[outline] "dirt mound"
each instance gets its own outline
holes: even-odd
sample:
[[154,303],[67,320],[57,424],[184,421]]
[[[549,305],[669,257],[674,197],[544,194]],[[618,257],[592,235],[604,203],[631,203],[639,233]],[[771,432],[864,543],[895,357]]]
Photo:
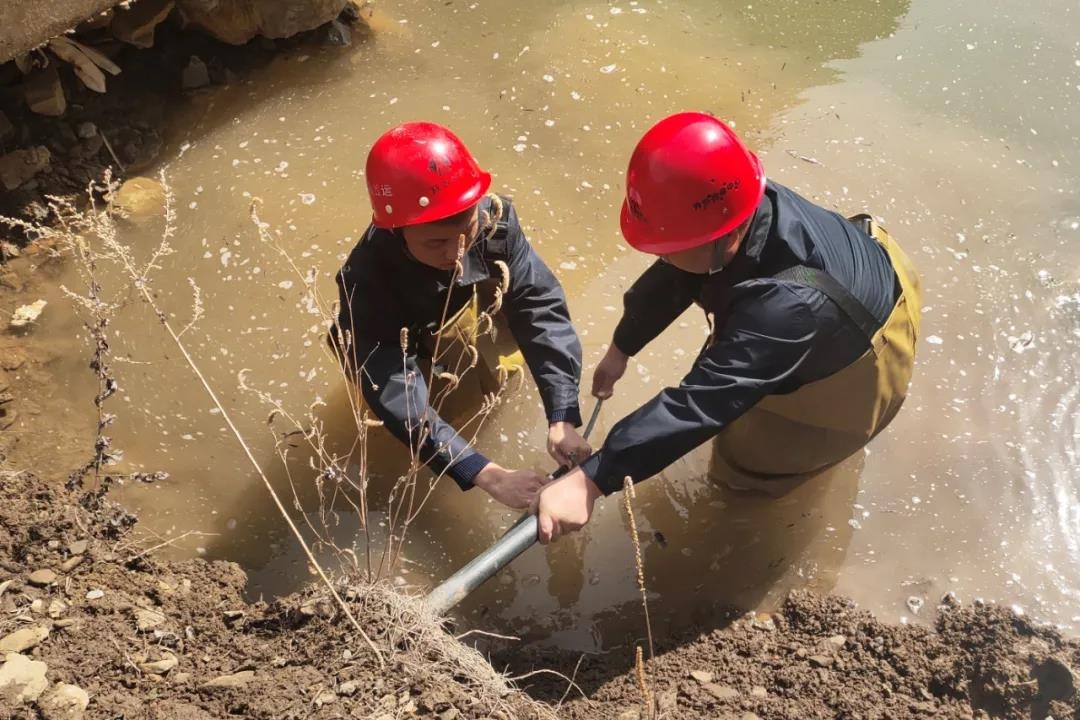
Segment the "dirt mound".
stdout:
[[[0,501],[0,607],[0,648],[46,664],[50,687],[64,682],[88,692],[87,718],[336,718],[340,717],[549,718],[548,710],[509,688],[480,655],[456,642],[409,600],[384,587],[342,588],[352,611],[384,657],[383,665],[325,595],[315,590],[267,604],[246,605],[240,598],[246,575],[232,563],[196,561],[162,564],[132,539],[133,518],[118,507],[59,489],[29,473],[4,473]],[[0,686],[0,716],[34,718],[50,694],[38,688],[36,699],[19,706]]]
[[[941,606],[935,628],[883,624],[843,599],[794,592],[777,614],[743,617],[705,636],[666,641],[655,659],[645,664],[646,682],[666,718],[846,718],[1056,718],[1080,718],[1080,699],[1074,689],[1071,669],[1080,663],[1080,644],[998,606],[983,605],[961,608],[949,599]],[[627,707],[641,706],[641,692],[630,666],[631,653],[583,659],[576,680],[591,699],[574,701],[563,707],[565,717],[577,719],[647,717]],[[532,656],[530,665],[573,669],[579,658]],[[528,689],[534,696],[547,699],[561,697],[565,686],[545,681]]]

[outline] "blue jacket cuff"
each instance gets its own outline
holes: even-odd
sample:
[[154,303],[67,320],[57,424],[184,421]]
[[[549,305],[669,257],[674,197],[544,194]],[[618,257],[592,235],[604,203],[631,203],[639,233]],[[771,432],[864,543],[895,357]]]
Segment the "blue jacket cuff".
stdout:
[[458,460],[447,468],[447,473],[459,486],[463,490],[467,490],[473,487],[475,476],[491,461],[480,452],[475,452]]
[[559,422],[570,422],[575,428],[582,426],[582,421],[579,408],[576,404],[565,408],[554,409],[549,413],[548,418],[549,424]]

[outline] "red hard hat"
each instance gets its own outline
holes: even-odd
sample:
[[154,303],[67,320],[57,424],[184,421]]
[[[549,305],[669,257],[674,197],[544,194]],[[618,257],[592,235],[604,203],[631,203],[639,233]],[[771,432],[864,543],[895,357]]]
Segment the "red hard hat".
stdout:
[[373,212],[373,225],[382,228],[393,228],[435,221],[454,215],[477,203],[490,187],[491,175],[480,168],[461,140],[447,128],[431,122],[411,122],[394,127],[378,138],[372,147],[366,162],[366,179]]
[[688,112],[668,116],[648,130],[637,145],[629,162],[626,185],[627,190],[621,213],[621,230],[628,243],[638,250],[659,255],[690,249],[718,238],[732,231],[753,214],[764,193],[766,180],[763,168],[757,157],[747,149],[727,124],[708,114]]

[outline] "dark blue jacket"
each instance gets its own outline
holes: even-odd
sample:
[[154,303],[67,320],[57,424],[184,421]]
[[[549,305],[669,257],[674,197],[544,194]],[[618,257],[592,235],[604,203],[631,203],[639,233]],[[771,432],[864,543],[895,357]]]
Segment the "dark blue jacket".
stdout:
[[725,269],[706,275],[690,274],[658,259],[624,295],[624,314],[614,333],[614,344],[627,355],[635,355],[695,302],[713,316],[714,342],[703,350],[679,386],[666,389],[613,427],[602,448],[581,466],[606,494],[621,489],[625,475],[637,482],[650,477],[714,436],[767,395],[787,393],[839,371],[861,356],[869,347],[867,338],[836,304],[815,288],[770,277],[797,264],[823,270],[841,283],[883,325],[899,293],[897,278],[882,246],[842,216],[815,205],[779,184],[770,181],[741,247]]
[[[439,328],[443,319],[448,290],[451,295],[449,316],[471,300],[474,284],[500,275],[494,261],[505,261],[510,271],[509,289],[502,302],[503,314],[537,384],[549,422],[567,421],[580,426],[578,397],[581,368],[581,345],[572,324],[561,284],[527,242],[511,202],[505,199],[500,231],[490,240],[478,239],[462,258],[464,273],[450,288],[451,273],[424,265],[408,255],[401,233],[370,227],[350,255],[337,277],[341,306],[338,325],[345,334],[346,357],[352,368],[359,368],[360,383],[367,404],[393,435],[411,447],[416,447],[425,423],[429,429],[418,451],[419,459],[437,473],[447,472],[464,490],[470,488],[476,475],[489,461],[429,407],[427,383],[416,362],[418,356],[428,359],[416,339]],[[404,361],[399,339],[401,328],[408,328],[409,346]],[[480,211],[492,211],[492,200],[481,200]]]

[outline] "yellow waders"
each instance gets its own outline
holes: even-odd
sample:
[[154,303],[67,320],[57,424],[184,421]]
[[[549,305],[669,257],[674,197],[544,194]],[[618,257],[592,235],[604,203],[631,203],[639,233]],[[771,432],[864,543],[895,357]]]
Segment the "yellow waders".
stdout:
[[469,367],[472,360],[470,347],[476,347],[477,357],[476,368],[469,373],[475,373],[481,390],[485,394],[496,392],[511,375],[521,372],[525,365],[524,357],[514,342],[501,313],[495,313],[492,319],[493,328],[482,327],[487,321],[481,320],[482,308],[491,308],[497,281],[485,281],[475,286],[471,300],[446,321],[441,328],[424,339],[427,351],[434,356],[436,343],[438,343],[438,356],[435,362],[460,379]]
[[[767,477],[805,475],[838,463],[862,448],[889,424],[899,410],[906,396],[913,369],[915,347],[921,324],[921,302],[919,280],[907,256],[886,231],[875,223],[871,223],[871,234],[886,250],[900,283],[901,291],[889,318],[872,339],[871,348],[852,364],[827,377],[804,386],[790,394],[767,396],[717,437],[714,446],[715,453],[734,469],[750,476],[748,485],[762,489],[781,480]],[[746,486],[739,477],[733,485]],[[754,475],[763,482],[755,484]]]

